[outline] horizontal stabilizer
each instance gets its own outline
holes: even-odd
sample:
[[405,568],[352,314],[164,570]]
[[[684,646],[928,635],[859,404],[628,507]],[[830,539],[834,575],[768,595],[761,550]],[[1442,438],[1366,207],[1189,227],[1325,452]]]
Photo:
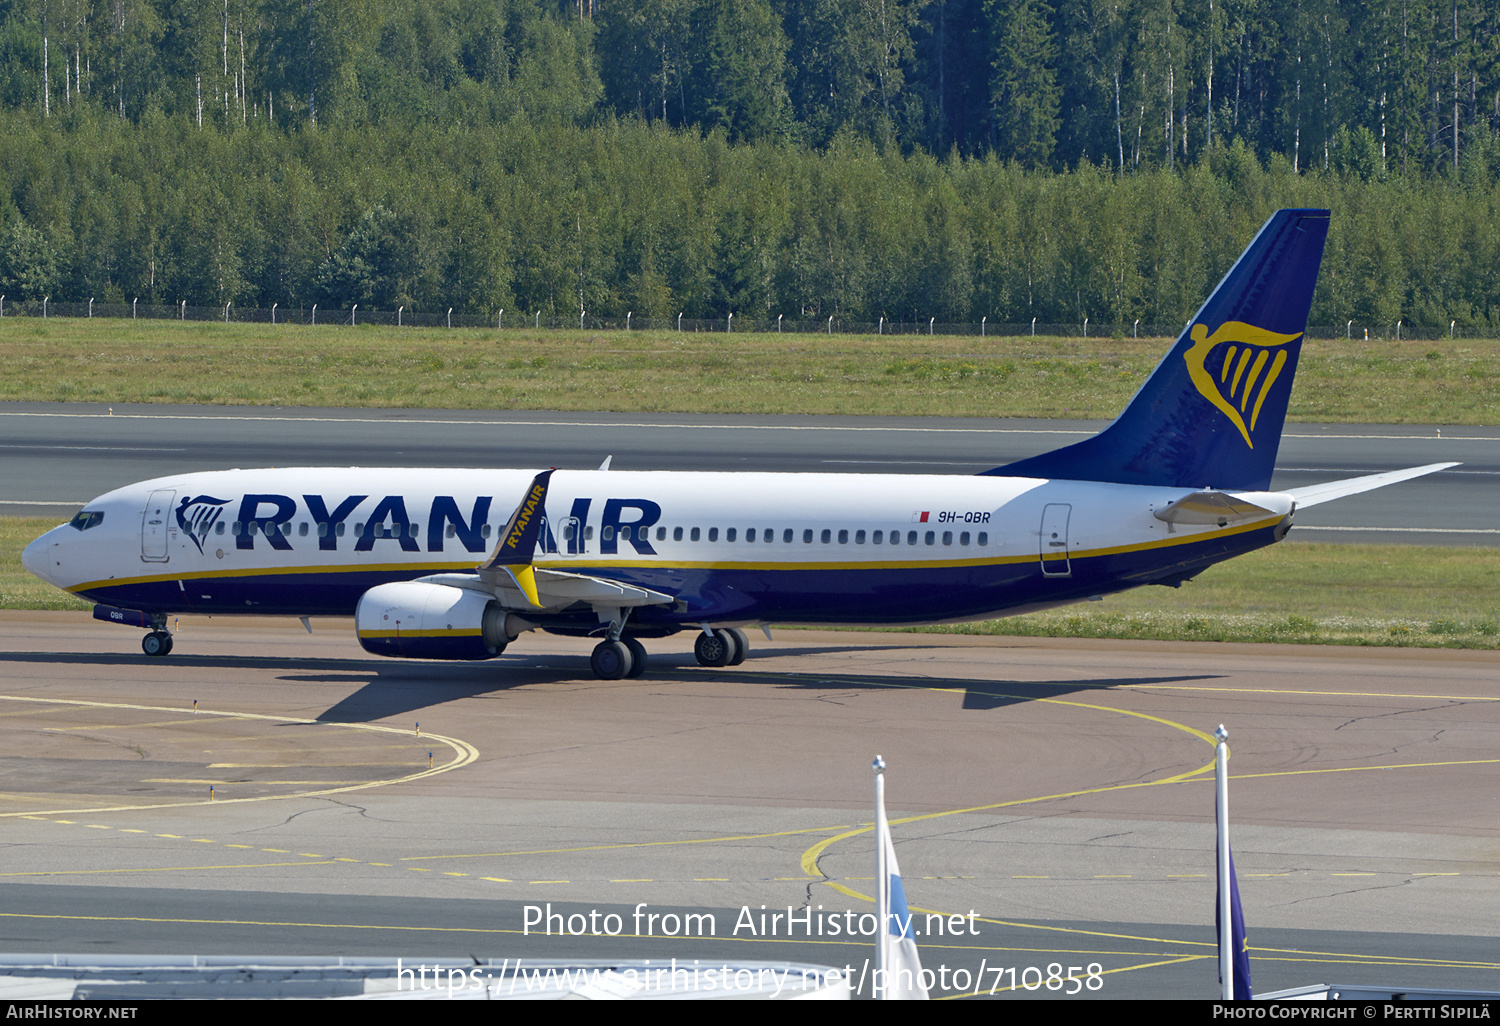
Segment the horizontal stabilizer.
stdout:
[[1288,490],[1287,494],[1294,498],[1297,508],[1305,508],[1350,495],[1357,494],[1461,465],[1456,462],[1444,462],[1396,471],[1392,471]]
[[1273,511],[1243,499],[1239,499],[1223,491],[1212,490],[1194,492],[1153,513],[1156,518],[1171,524],[1224,526],[1274,515]]

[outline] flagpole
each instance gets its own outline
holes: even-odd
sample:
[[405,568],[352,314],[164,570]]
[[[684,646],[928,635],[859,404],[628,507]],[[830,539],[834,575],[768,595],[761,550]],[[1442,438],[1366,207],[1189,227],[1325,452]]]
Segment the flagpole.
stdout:
[[1216,815],[1218,878],[1219,960],[1221,980],[1221,997],[1226,1001],[1234,999],[1233,956],[1230,873],[1230,853],[1228,833],[1227,748],[1227,729],[1221,724],[1214,735],[1216,742]]
[[884,773],[886,766],[882,756],[877,755],[873,762],[876,823],[875,837],[876,841],[877,923],[876,979],[889,983],[889,945],[888,941],[890,904],[889,869],[886,863],[886,848],[885,839],[888,833],[884,797]]

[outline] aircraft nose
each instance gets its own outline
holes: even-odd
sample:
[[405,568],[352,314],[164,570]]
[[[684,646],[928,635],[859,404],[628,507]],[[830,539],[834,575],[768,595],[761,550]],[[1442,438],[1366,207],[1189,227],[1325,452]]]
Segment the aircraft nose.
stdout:
[[52,578],[49,573],[50,567],[49,553],[51,539],[50,532],[29,543],[24,549],[21,557],[22,563],[26,570],[45,581],[52,583]]

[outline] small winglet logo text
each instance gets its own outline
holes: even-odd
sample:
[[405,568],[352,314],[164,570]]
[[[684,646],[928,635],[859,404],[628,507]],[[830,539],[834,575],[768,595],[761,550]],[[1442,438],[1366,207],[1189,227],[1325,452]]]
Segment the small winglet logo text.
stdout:
[[[1280,334],[1239,321],[1227,321],[1210,335],[1204,324],[1194,324],[1190,332],[1194,345],[1183,355],[1189,375],[1199,393],[1229,418],[1242,435],[1248,447],[1253,448],[1252,434],[1262,407],[1288,359],[1287,345],[1301,337],[1302,333]],[[1215,373],[1206,365],[1209,357],[1219,345],[1228,345]]]
[[230,500],[214,498],[208,494],[195,497],[185,495],[175,512],[179,528],[192,539],[202,553],[203,543],[214,526],[220,520],[225,505]]

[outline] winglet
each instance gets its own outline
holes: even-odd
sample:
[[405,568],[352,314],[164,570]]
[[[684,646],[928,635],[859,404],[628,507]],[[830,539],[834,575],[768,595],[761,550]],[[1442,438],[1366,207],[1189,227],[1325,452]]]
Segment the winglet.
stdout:
[[489,559],[478,568],[482,571],[505,571],[534,606],[540,606],[532,565],[534,555],[544,516],[546,495],[553,470],[549,469],[536,476],[499,537],[495,551]]

